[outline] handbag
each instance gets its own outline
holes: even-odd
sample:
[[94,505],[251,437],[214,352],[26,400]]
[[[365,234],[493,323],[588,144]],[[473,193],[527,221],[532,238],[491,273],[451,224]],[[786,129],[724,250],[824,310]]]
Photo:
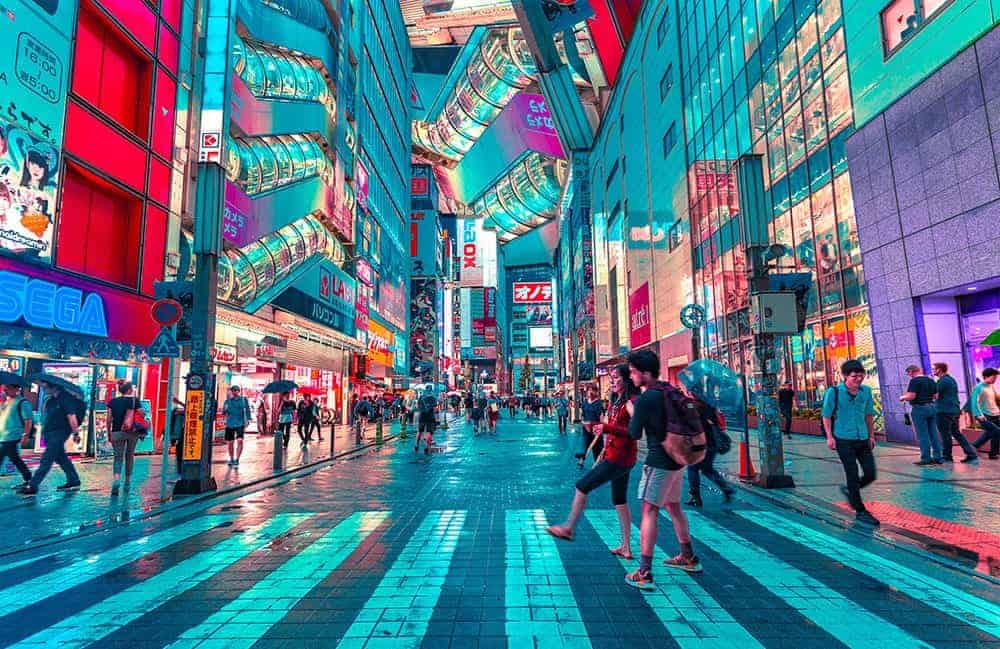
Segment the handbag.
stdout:
[[137,398],[133,397],[133,406],[130,410],[126,412],[121,428],[123,432],[131,433],[141,439],[145,438],[148,433],[149,423],[144,410],[139,403]]
[[904,418],[903,416],[904,424],[907,426],[911,426],[913,425],[912,418],[909,412],[904,412]]

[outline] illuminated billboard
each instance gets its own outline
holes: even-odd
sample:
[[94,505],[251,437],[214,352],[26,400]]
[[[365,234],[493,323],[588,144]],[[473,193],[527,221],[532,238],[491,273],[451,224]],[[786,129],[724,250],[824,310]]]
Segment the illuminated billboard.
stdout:
[[514,282],[513,287],[513,303],[549,303],[552,299],[552,286],[551,282]]
[[462,221],[459,242],[460,270],[460,286],[467,287],[496,286],[497,242],[495,232],[484,230],[481,219],[467,219]]
[[529,347],[532,352],[551,350],[553,343],[553,331],[551,327],[528,327],[528,335]]
[[55,147],[24,129],[0,119],[0,250],[22,257],[51,263],[52,256],[53,226],[56,208],[56,196],[59,173],[59,153]]

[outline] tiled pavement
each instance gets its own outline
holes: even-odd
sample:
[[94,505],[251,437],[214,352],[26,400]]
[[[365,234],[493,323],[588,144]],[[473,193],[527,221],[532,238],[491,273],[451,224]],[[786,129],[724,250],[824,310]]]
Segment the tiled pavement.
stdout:
[[[0,646],[119,647],[436,647],[610,647],[795,647],[987,647],[1000,648],[1000,596],[995,584],[767,504],[750,493],[727,506],[708,492],[704,509],[691,517],[695,546],[706,569],[700,576],[656,570],[657,590],[645,594],[624,584],[623,573],[635,562],[622,562],[606,549],[617,542],[617,521],[606,486],[595,492],[573,543],[556,542],[544,533],[544,526],[563,517],[579,472],[572,458],[580,437],[559,435],[552,424],[501,421],[497,436],[473,437],[464,425],[439,436],[444,452],[425,457],[404,442],[229,501],[165,513],[159,518],[5,558],[0,569]],[[667,520],[662,520],[658,559],[677,551]]]

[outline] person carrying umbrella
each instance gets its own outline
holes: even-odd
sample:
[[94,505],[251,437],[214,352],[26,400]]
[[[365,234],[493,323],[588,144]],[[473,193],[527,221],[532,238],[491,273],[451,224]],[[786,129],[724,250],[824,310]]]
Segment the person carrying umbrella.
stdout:
[[29,378],[41,385],[47,393],[42,409],[43,415],[43,425],[42,432],[45,448],[36,472],[26,486],[22,487],[18,492],[24,495],[35,495],[54,463],[58,464],[65,474],[67,482],[56,489],[60,491],[78,490],[81,485],[80,477],[65,450],[65,444],[71,436],[79,444],[78,428],[86,412],[82,393],[78,387],[60,377],[47,374],[36,374]]
[[285,449],[289,446],[291,428],[297,404],[290,398],[290,393],[298,388],[297,384],[288,380],[278,380],[270,383],[262,389],[262,394],[279,394],[279,402],[275,419],[276,425],[276,435],[280,433],[283,437],[282,442]]
[[19,447],[23,440],[30,437],[33,424],[31,403],[22,395],[24,380],[16,374],[0,371],[0,383],[2,383],[5,399],[0,406],[0,464],[8,458],[22,476],[23,482],[15,488],[20,489],[26,486],[31,479],[31,473],[20,455]]

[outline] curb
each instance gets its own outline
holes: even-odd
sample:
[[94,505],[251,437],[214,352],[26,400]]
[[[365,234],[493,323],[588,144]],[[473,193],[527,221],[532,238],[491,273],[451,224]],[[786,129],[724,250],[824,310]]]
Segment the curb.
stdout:
[[349,456],[374,448],[381,448],[391,441],[400,439],[400,432],[383,436],[383,441],[380,446],[374,441],[310,463],[287,469],[220,490],[178,500],[172,498],[164,503],[146,505],[129,510],[124,510],[111,516],[94,521],[84,522],[65,530],[24,541],[23,546],[12,546],[0,549],[0,558],[6,558],[17,554],[51,546],[65,541],[78,539],[104,531],[121,527],[137,522],[147,521],[164,514],[175,512],[189,506],[245,491],[252,493],[272,483],[280,484],[290,479],[310,474]]
[[[842,529],[852,534],[868,539],[874,540],[894,549],[900,549],[961,573],[970,577],[974,577],[991,584],[1000,585],[1000,578],[975,570],[944,555],[916,545],[917,541],[910,542],[902,530],[889,525],[882,526],[877,532],[888,532],[889,534],[873,532],[870,528],[861,529],[848,518],[837,515],[836,510],[827,507],[825,501],[812,502],[794,494],[773,490],[764,489],[727,474],[731,479],[730,483],[749,493],[789,511],[793,511],[819,521]],[[949,549],[957,555],[969,554],[968,552],[954,546],[940,546]]]

